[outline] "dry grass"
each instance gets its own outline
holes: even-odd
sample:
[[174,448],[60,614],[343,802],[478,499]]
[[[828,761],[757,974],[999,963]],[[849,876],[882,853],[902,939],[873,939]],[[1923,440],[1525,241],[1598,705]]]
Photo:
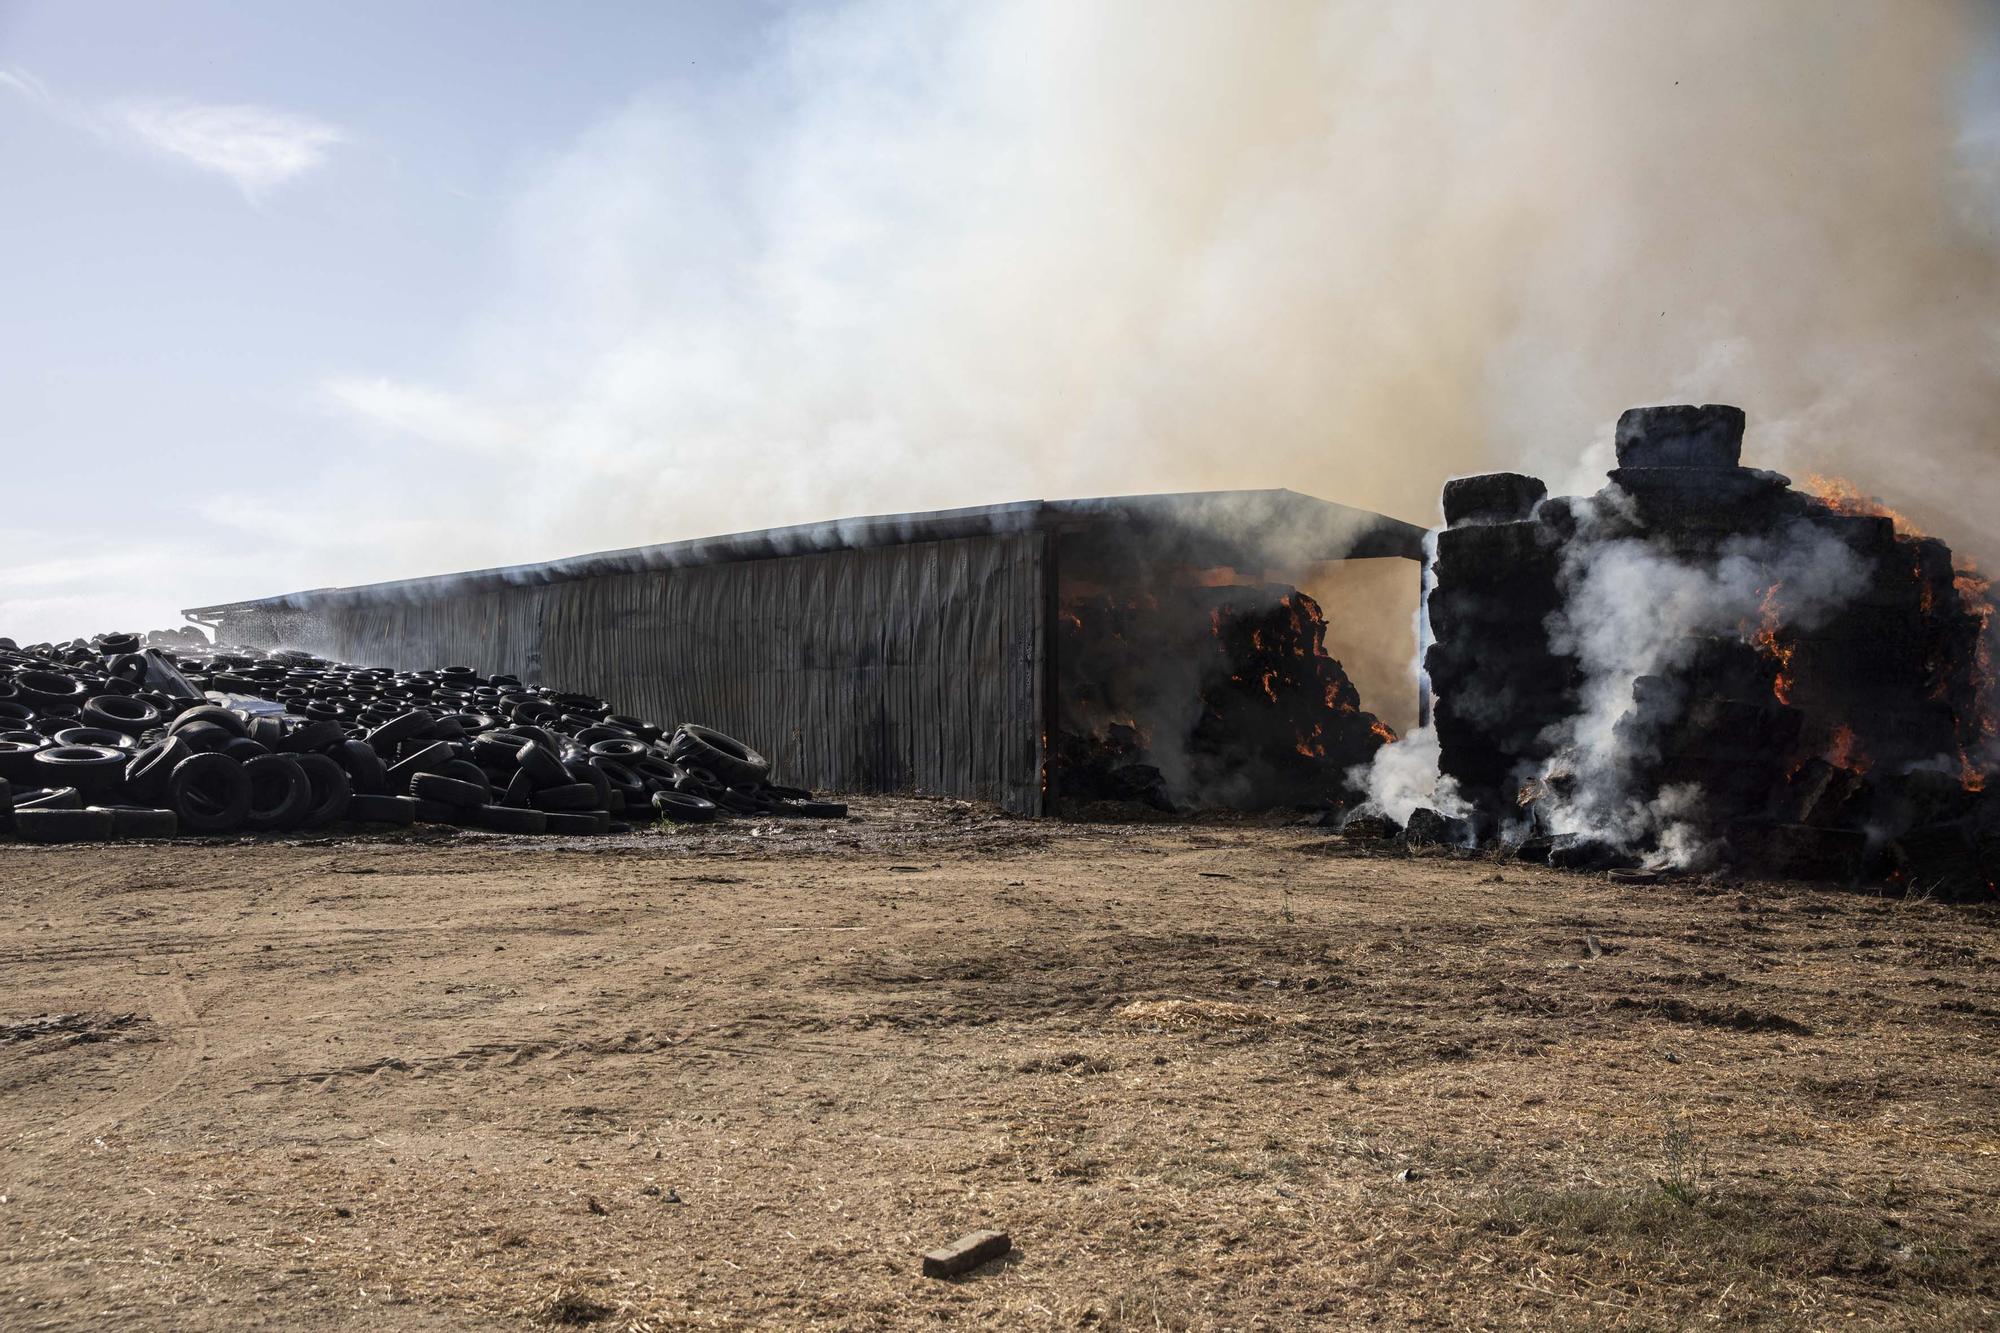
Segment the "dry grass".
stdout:
[[[0,1322],[11,1328],[872,1328],[1729,1327],[1993,1327],[2000,1299],[2000,1107],[1994,1063],[2000,999],[1992,914],[1795,888],[1697,883],[1636,888],[1482,861],[1351,857],[1323,836],[1261,826],[1039,826],[886,801],[859,824],[634,837],[587,854],[488,841],[250,846],[176,852],[0,848],[13,914],[0,927],[0,1115],[15,1128],[0,1164]],[[1010,1231],[1016,1254],[958,1282],[919,1277],[920,1252],[984,1224]]]

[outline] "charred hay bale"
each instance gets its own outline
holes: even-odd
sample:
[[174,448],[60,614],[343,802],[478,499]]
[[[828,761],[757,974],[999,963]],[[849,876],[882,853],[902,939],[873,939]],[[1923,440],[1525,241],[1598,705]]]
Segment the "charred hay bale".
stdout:
[[1629,409],[1620,416],[1614,437],[1619,468],[1733,468],[1739,465],[1746,418],[1742,409],[1733,406],[1713,405],[1664,405]]
[[1767,531],[1804,512],[1806,501],[1788,492],[1789,478],[1761,470],[1660,467],[1615,469],[1608,474],[1611,484],[1627,498],[1627,515],[1660,548],[1683,559],[1711,556],[1731,537],[1748,532]]
[[1636,857],[1603,838],[1581,833],[1557,834],[1551,841],[1547,862],[1552,868],[1582,871],[1597,871],[1635,867],[1639,863]]
[[1773,796],[1771,814],[1782,823],[1859,829],[1866,824],[1874,788],[1864,774],[1815,757],[1800,765],[1787,775],[1783,787]]
[[1385,815],[1373,813],[1361,813],[1349,816],[1339,828],[1343,837],[1360,841],[1387,841],[1402,835],[1404,827]]
[[1731,830],[1730,845],[1737,863],[1780,878],[1852,881],[1862,872],[1866,855],[1867,836],[1858,829],[1831,828],[1790,823],[1745,823]]
[[1995,871],[2000,869],[1990,848],[1982,848],[1980,841],[1962,821],[1924,825],[1907,831],[1888,850],[1895,869],[1891,877],[1908,892],[1948,902],[1982,902],[1995,898]]
[[1469,588],[1511,592],[1525,584],[1554,581],[1558,552],[1549,529],[1534,520],[1490,523],[1449,529],[1437,534],[1434,573],[1437,588]]
[[1546,750],[1539,738],[1547,727],[1573,714],[1574,700],[1559,690],[1547,690],[1542,682],[1527,680],[1518,683],[1481,678],[1455,682],[1451,693],[1439,690],[1432,713],[1441,746],[1453,749],[1492,749],[1517,758],[1540,757]]
[[1582,680],[1576,659],[1550,653],[1544,632],[1537,626],[1510,625],[1487,635],[1463,635],[1435,641],[1425,650],[1424,668],[1436,694],[1444,694],[1461,682],[1519,682],[1522,688],[1538,697],[1567,698]]
[[1546,644],[1545,618],[1561,607],[1562,599],[1553,577],[1517,576],[1507,582],[1480,587],[1441,583],[1432,589],[1426,602],[1426,615],[1432,634],[1437,641],[1467,640],[1481,643],[1509,637]]
[[1475,840],[1473,826],[1469,821],[1444,815],[1429,807],[1419,807],[1413,811],[1404,828],[1404,840],[1411,845],[1436,845],[1458,847],[1471,846]]
[[1658,731],[1656,746],[1663,756],[1699,758],[1743,764],[1761,761],[1770,765],[1780,765],[1796,746],[1805,718],[1800,711],[1772,702],[1698,697],[1691,701],[1680,717]]
[[1891,836],[1900,836],[1907,830],[1956,822],[1974,813],[1982,804],[1982,793],[1965,788],[1960,774],[1934,769],[1915,769],[1907,772],[1878,778],[1874,812],[1879,827]]
[[1449,479],[1443,487],[1442,508],[1447,528],[1467,524],[1488,524],[1527,520],[1547,494],[1547,487],[1540,479],[1512,472],[1499,472]]

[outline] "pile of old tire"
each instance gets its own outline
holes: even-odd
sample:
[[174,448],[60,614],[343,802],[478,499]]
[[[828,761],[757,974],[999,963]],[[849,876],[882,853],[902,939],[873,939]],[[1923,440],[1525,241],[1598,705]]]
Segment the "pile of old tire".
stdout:
[[630,828],[634,822],[708,823],[731,816],[839,818],[846,807],[770,781],[770,762],[741,741],[692,723],[669,730],[613,711],[603,700],[524,685],[512,676],[483,677],[464,667],[410,673],[357,667],[298,652],[186,651],[126,634],[23,648],[0,638],[0,831],[43,842],[319,830],[343,823],[384,826],[443,824],[522,834],[592,834]]

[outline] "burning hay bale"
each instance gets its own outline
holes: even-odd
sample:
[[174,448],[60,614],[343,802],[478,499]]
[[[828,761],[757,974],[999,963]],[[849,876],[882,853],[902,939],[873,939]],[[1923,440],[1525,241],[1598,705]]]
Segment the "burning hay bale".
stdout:
[[1617,426],[1617,467],[1594,496],[1540,499],[1539,483],[1509,474],[1450,482],[1426,602],[1439,771],[1484,837],[1548,838],[1558,860],[1684,866],[1728,862],[1778,873],[1849,877],[1866,871],[1955,896],[1986,896],[2000,880],[2000,801],[1986,790],[1995,755],[1985,583],[1945,547],[1835,482],[1794,489],[1788,477],[1739,465],[1745,415],[1733,406],[1674,406],[1627,411]]
[[221,651],[172,633],[151,636],[150,647],[129,633],[24,649],[0,638],[0,830],[43,841],[320,829],[344,822],[396,826],[425,822],[512,833],[601,834],[634,817],[697,824],[738,814],[839,818],[846,808],[770,782],[768,760],[741,742],[693,723],[672,730],[613,713],[605,701],[455,667],[415,673],[356,667],[297,652]]
[[1189,805],[1250,809],[1333,801],[1344,795],[1346,771],[1368,759],[1393,733],[1373,715],[1362,710],[1358,693],[1339,662],[1326,652],[1326,620],[1317,601],[1293,586],[1163,586],[1133,596],[1096,592],[1065,597],[1060,618],[1061,730],[1054,743],[1052,782],[1061,800],[1139,802],[1164,810]]

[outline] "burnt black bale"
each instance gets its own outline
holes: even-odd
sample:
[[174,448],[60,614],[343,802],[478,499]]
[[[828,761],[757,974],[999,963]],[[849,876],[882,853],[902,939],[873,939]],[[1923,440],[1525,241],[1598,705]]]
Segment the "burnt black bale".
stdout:
[[[1435,700],[1433,718],[1440,746],[1440,766],[1488,824],[1514,810],[1520,779],[1548,757],[1544,729],[1575,711],[1576,663],[1552,652],[1545,624],[1561,604],[1559,580],[1565,510],[1558,510],[1550,523],[1541,518],[1451,527],[1437,534],[1432,587],[1425,606],[1432,641],[1425,654],[1425,668]],[[1514,486],[1522,496],[1540,486]]]
[[1442,508],[1447,528],[1477,523],[1513,522],[1528,519],[1547,495],[1547,485],[1538,478],[1510,472],[1500,472],[1449,479],[1443,487]]
[[1739,464],[1746,417],[1742,409],[1725,405],[1665,405],[1625,410],[1617,423],[1615,441],[1619,468],[1735,468]]
[[[1541,498],[1531,479],[1464,478],[1447,491],[1446,516],[1458,524],[1439,532],[1426,611],[1430,642],[1425,657],[1444,772],[1483,816],[1515,817],[1522,780],[1547,773],[1549,737],[1577,713],[1578,665],[1554,653],[1545,626],[1564,600],[1565,553],[1587,566],[1592,551],[1575,543],[1628,539],[1698,569],[1768,548],[1796,552],[1795,540],[1833,538],[1853,553],[1863,576],[1826,614],[1806,623],[1747,624],[1677,651],[1661,676],[1641,678],[1616,732],[1632,795],[1645,800],[1683,784],[1698,790],[1674,815],[1751,866],[1789,874],[1846,872],[1864,829],[1903,859],[1906,880],[1923,864],[1956,895],[1968,892],[1989,848],[2000,871],[2000,826],[1970,828],[1971,755],[1994,729],[1985,692],[1985,585],[1957,571],[1944,543],[1898,531],[1892,518],[1848,512],[1796,489],[1779,473],[1739,467],[1745,416],[1733,407],[1673,405],[1630,410],[1618,422],[1618,466],[1597,496]],[[1561,859],[1593,860],[1589,849],[1566,848]],[[1565,799],[1553,776],[1541,791]],[[1771,595],[1783,581],[1773,566]]]
[[1413,811],[1404,829],[1404,837],[1410,845],[1470,846],[1474,840],[1474,829],[1469,821],[1448,816],[1428,807],[1419,807]]

